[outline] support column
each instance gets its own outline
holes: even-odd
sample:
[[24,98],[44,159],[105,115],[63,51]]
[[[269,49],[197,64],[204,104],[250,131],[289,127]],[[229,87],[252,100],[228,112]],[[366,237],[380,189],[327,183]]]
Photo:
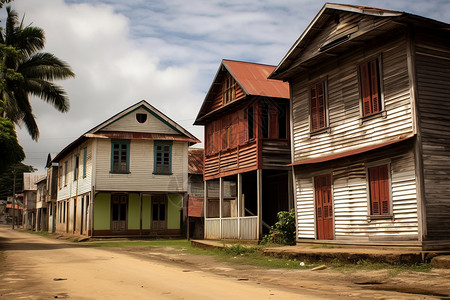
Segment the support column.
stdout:
[[223,204],[223,180],[222,176],[219,180],[219,213],[220,235],[220,239],[222,239],[223,238],[222,225],[223,212],[222,208]]
[[140,203],[140,223],[139,232],[141,236],[142,234],[142,221],[143,205],[143,197],[142,193],[139,193]]
[[204,230],[204,239],[206,239],[207,235],[207,228],[206,224],[207,214],[208,191],[207,186],[207,182],[205,179],[204,183],[204,187],[203,185],[204,191],[204,201],[203,206]]
[[258,218],[257,235],[257,239],[261,240],[262,236],[262,227],[263,223],[262,214],[262,169],[258,169],[257,172],[257,214]]
[[242,192],[242,174],[238,173],[240,174],[237,174],[237,213],[238,231],[238,239],[241,239],[241,212]]

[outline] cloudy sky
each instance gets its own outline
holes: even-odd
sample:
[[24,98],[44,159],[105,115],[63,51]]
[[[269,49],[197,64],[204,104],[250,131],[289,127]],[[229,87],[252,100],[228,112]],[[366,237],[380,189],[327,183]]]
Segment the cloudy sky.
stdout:
[[[313,0],[128,0],[14,0],[11,5],[21,16],[25,13],[25,23],[43,28],[46,34],[46,51],[54,54],[69,63],[76,74],[76,78],[60,82],[70,96],[71,108],[68,113],[61,114],[40,99],[31,99],[40,131],[39,142],[32,141],[25,129],[18,129],[19,142],[24,148],[27,158],[24,162],[43,171],[47,155],[51,152],[57,153],[82,134],[114,114],[143,99],[149,102],[203,141],[203,128],[192,125],[222,59],[231,59],[277,65],[288,50],[326,2]],[[450,0],[407,0],[387,1],[347,0],[343,3],[365,5],[394,10],[404,11],[450,23]]]

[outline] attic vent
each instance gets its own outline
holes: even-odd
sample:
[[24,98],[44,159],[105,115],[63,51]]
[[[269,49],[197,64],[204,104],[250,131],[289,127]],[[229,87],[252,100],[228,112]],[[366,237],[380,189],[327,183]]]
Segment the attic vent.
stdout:
[[325,46],[320,47],[319,51],[322,52],[323,52],[336,46],[348,40],[350,40],[349,39],[351,35],[349,34],[347,34],[330,42],[330,43],[323,45]]
[[143,113],[137,113],[136,116],[136,120],[140,123],[144,123],[147,119],[147,114]]

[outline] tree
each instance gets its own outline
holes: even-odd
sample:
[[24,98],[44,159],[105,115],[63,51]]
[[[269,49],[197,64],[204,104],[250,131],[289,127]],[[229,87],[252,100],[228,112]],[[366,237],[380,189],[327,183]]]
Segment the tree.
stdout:
[[17,138],[15,130],[13,123],[9,120],[5,118],[0,117],[0,173],[4,171],[8,166],[21,162],[25,157],[23,149],[19,144]]
[[12,196],[13,191],[14,179],[13,172],[16,176],[15,189],[18,194],[23,188],[23,173],[28,172],[33,172],[37,171],[31,166],[26,165],[22,163],[11,165],[5,169],[0,172],[0,199],[6,198],[8,196]]
[[[19,125],[23,122],[32,138],[37,141],[39,135],[39,131],[29,99],[30,95],[38,97],[55,107],[59,112],[68,112],[70,104],[65,90],[51,81],[65,79],[75,76],[69,65],[52,54],[38,51],[44,49],[45,39],[44,31],[40,28],[31,26],[24,26],[24,19],[19,23],[18,14],[7,6],[7,16],[5,28],[1,30],[0,39],[0,56],[1,60],[0,81],[0,97],[3,101],[3,108],[0,108],[0,114]],[[0,4],[7,0],[1,0]]]

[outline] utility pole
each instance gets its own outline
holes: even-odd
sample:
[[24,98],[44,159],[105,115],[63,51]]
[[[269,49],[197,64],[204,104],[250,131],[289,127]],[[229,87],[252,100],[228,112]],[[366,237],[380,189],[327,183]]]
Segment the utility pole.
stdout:
[[13,169],[13,190],[12,211],[13,214],[12,219],[12,228],[14,231],[15,221],[15,194],[16,176],[16,171],[14,167]]

